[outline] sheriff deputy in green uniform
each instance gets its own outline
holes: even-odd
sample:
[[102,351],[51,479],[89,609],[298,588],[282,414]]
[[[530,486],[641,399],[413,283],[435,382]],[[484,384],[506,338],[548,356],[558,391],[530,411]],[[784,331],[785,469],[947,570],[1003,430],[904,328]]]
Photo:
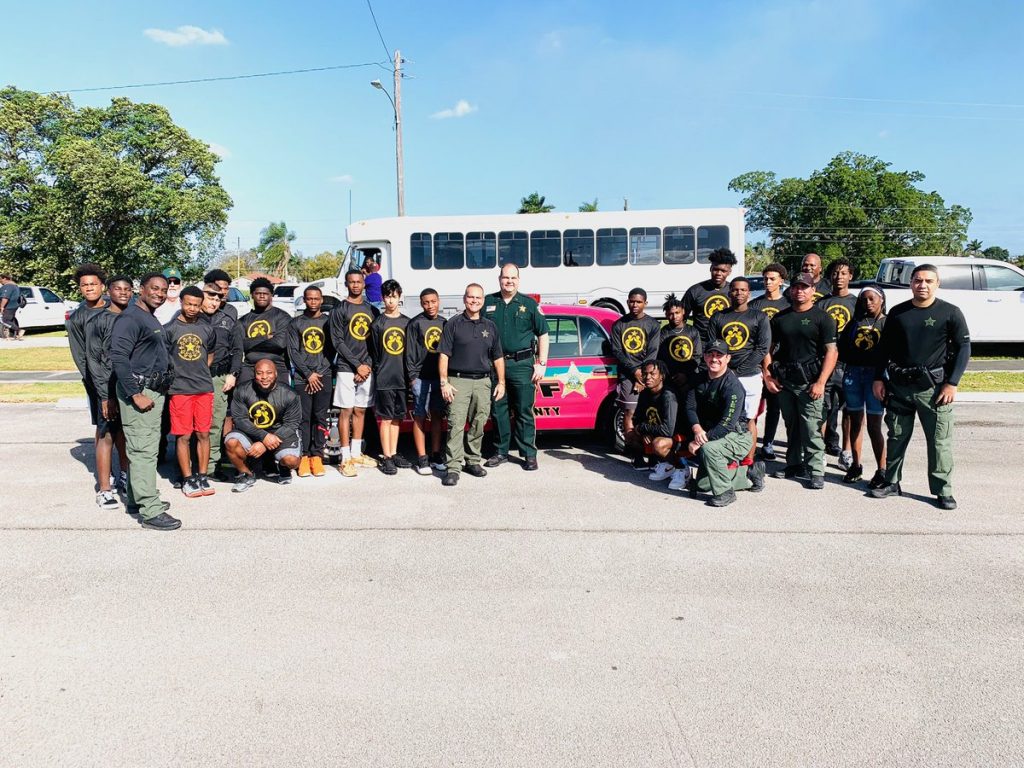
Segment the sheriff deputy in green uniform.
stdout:
[[[549,339],[546,320],[536,300],[519,293],[519,268],[514,264],[505,264],[501,269],[499,280],[500,291],[486,296],[482,315],[496,324],[504,353],[506,397],[493,403],[493,415],[497,433],[495,454],[487,460],[485,467],[495,467],[507,462],[513,434],[526,470],[538,470],[534,408],[536,387],[544,375],[548,359]],[[537,353],[534,352],[534,338],[537,338]]]

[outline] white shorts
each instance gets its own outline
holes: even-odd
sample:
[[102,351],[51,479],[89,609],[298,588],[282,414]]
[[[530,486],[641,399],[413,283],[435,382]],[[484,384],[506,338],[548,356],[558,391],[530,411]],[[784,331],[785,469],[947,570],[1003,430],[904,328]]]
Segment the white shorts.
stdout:
[[372,372],[364,382],[356,384],[354,380],[355,374],[350,372],[337,372],[333,400],[333,406],[344,409],[373,407],[375,401]]
[[755,419],[757,415],[762,393],[763,383],[762,375],[759,373],[754,375],[746,377],[739,377],[739,380],[742,385],[745,392],[744,408],[745,414],[745,418],[749,420]]

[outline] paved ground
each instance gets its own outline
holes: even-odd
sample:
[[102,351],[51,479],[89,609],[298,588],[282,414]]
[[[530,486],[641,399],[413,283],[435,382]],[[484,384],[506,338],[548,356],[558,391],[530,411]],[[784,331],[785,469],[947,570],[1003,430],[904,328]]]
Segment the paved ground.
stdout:
[[6,765],[249,765],[294,764],[426,766],[1010,765],[1024,762],[1022,653],[1024,649],[1024,514],[1017,494],[1024,409],[1006,405],[962,405],[958,414],[957,513],[941,513],[925,497],[922,445],[914,443],[904,498],[878,502],[836,482],[816,493],[782,480],[720,512],[654,485],[582,438],[545,443],[538,474],[508,466],[452,489],[408,472],[391,479],[372,471],[350,481],[336,474],[283,487],[262,483],[247,495],[188,500],[163,486],[186,527],[175,533],[145,532],[121,512],[100,512],[92,504],[90,431],[85,414],[35,406],[5,406],[0,448],[9,478],[0,520],[0,740]]

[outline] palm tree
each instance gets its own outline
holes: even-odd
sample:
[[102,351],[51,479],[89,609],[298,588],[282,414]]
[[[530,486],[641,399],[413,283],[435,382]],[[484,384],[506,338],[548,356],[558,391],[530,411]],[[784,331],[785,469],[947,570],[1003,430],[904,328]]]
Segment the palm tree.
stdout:
[[521,205],[517,213],[521,214],[540,213],[545,213],[554,210],[554,206],[545,204],[545,197],[535,192],[521,199]]
[[259,255],[260,262],[264,269],[283,278],[287,277],[290,270],[296,268],[299,260],[292,252],[291,244],[296,238],[295,233],[288,230],[286,223],[283,221],[271,223],[261,231],[259,243],[256,250]]
[[977,257],[977,256],[981,255],[983,242],[977,239],[974,239],[968,242],[964,255]]
[[598,212],[598,199],[596,198],[591,202],[582,202],[578,208],[579,212]]

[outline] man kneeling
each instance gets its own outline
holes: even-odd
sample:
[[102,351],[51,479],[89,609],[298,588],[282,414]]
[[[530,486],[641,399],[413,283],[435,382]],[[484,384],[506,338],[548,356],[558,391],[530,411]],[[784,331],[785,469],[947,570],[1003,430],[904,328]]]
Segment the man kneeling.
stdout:
[[745,389],[735,373],[727,368],[731,358],[726,343],[716,339],[705,348],[704,359],[707,370],[698,375],[694,388],[689,391],[686,402],[686,414],[693,436],[688,449],[698,459],[697,490],[712,493],[708,505],[721,508],[735,501],[735,490],[761,491],[764,481],[764,462],[756,462],[748,472],[740,463],[748,454],[753,443],[753,438],[746,424],[744,413]]
[[298,433],[302,417],[301,403],[297,394],[290,388],[277,385],[277,370],[273,360],[263,359],[254,364],[254,379],[236,387],[231,406],[233,430],[225,436],[225,450],[238,475],[232,490],[239,493],[246,491],[255,483],[255,476],[246,459],[261,459],[269,450],[279,465],[281,485],[291,481],[291,471],[299,466],[301,451]]
[[676,394],[671,388],[664,386],[668,370],[666,364],[659,359],[644,364],[641,368],[643,388],[638,397],[631,430],[625,436],[627,449],[635,458],[646,459],[653,456],[658,462],[648,477],[654,482],[671,479],[669,487],[674,490],[682,489],[688,477],[686,463],[676,458],[675,428],[679,409]]

